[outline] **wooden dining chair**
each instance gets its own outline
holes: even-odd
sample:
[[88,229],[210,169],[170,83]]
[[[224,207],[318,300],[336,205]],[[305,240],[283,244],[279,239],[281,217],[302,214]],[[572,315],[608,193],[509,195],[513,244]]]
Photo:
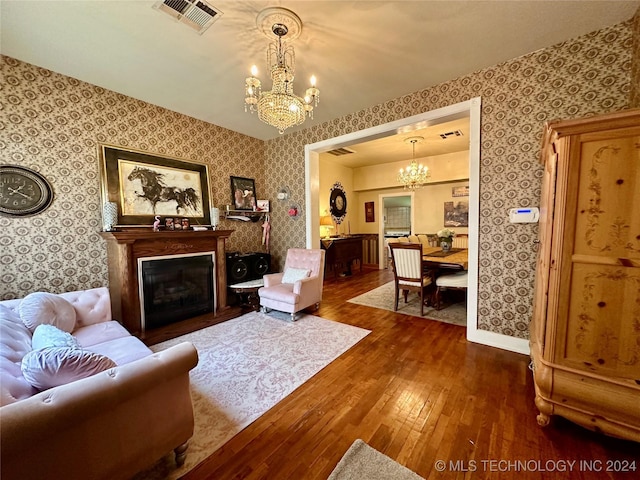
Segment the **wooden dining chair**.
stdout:
[[468,271],[459,271],[454,273],[442,274],[436,278],[436,288],[434,297],[434,301],[436,310],[441,310],[441,300],[442,290],[449,289],[460,289],[467,290],[468,286]]
[[394,307],[395,312],[398,308],[398,300],[400,292],[402,289],[405,303],[407,303],[408,292],[413,291],[417,292],[420,298],[421,306],[421,316],[424,316],[424,306],[430,304],[430,300],[435,286],[434,277],[431,272],[423,272],[422,259],[422,255],[423,247],[421,243],[389,243],[393,265],[395,290]]

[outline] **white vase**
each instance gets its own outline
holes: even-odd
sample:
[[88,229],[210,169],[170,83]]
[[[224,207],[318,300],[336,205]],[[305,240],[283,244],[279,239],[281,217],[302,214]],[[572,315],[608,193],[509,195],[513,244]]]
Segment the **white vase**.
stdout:
[[115,202],[105,202],[103,206],[103,231],[114,231],[117,224],[117,212],[118,214],[117,205]]

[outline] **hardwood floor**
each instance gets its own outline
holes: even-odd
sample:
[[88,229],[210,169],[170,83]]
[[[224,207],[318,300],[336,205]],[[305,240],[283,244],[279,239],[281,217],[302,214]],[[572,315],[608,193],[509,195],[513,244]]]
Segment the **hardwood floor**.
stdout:
[[[326,479],[350,445],[358,438],[427,479],[497,478],[540,479],[600,479],[639,478],[640,445],[596,434],[557,417],[544,429],[537,425],[529,357],[465,341],[465,328],[349,303],[349,299],[392,280],[389,272],[375,270],[345,279],[329,279],[325,284],[323,304],[315,315],[371,330],[369,335],[236,436],[183,478],[188,479]],[[635,463],[636,472],[616,473],[625,461]],[[438,472],[439,460],[446,462],[444,471]]]

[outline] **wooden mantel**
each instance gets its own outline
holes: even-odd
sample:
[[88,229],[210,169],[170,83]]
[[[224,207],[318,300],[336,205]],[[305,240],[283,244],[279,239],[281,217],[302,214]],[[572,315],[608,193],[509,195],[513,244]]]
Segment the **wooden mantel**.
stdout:
[[101,232],[101,236],[106,240],[107,246],[109,281],[113,317],[119,320],[133,335],[142,336],[138,276],[138,258],[156,256],[185,254],[215,251],[216,287],[216,314],[227,307],[226,263],[225,256],[225,241],[234,230],[180,231],[163,231],[155,232],[148,228],[135,228],[112,232]]

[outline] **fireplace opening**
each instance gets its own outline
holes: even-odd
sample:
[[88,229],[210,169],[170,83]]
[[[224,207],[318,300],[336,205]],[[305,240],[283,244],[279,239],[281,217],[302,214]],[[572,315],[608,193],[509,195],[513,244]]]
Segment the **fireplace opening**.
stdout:
[[208,252],[189,255],[138,258],[138,265],[142,327],[143,331],[163,326],[215,311],[215,252]]

